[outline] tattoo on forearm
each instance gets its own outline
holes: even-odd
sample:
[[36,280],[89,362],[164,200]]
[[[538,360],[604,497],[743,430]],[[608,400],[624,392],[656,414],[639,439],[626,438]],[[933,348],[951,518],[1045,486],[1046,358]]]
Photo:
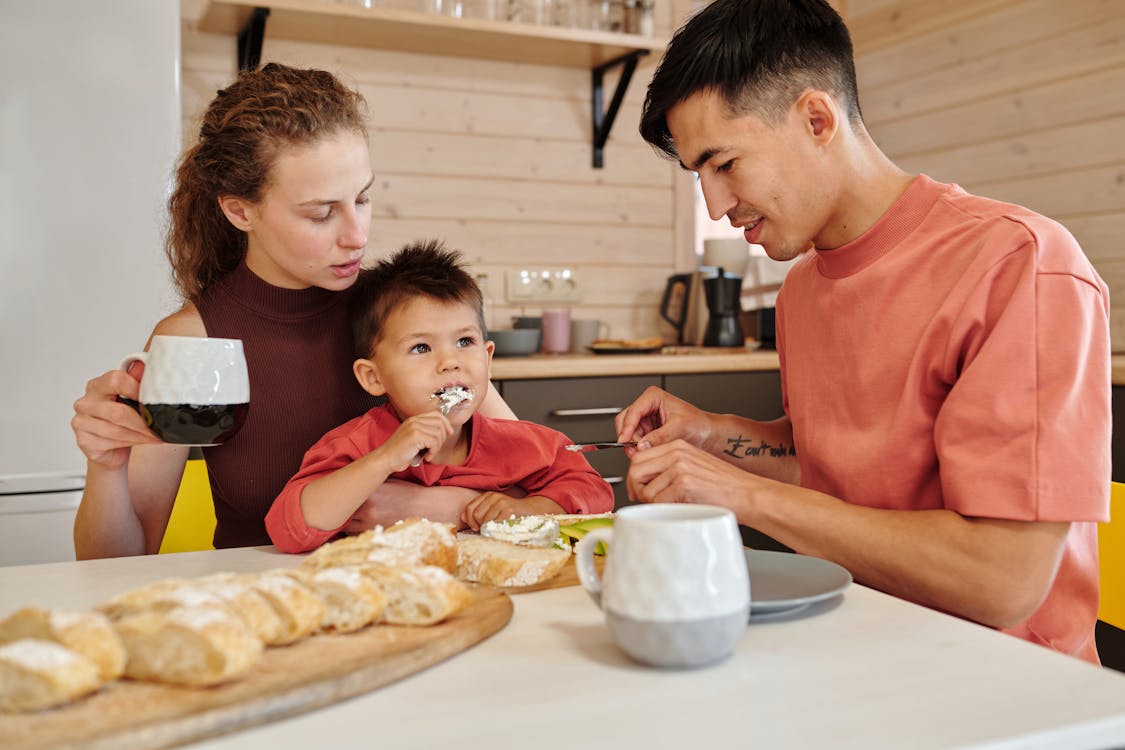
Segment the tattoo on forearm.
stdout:
[[775,445],[763,440],[757,441],[746,439],[739,435],[737,437],[727,438],[728,448],[723,453],[737,459],[748,457],[767,457],[778,458],[788,456],[796,456],[795,446],[782,443]]

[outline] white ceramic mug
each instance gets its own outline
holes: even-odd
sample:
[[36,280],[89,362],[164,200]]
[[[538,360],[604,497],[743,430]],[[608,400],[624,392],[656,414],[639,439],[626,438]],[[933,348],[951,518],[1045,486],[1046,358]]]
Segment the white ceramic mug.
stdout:
[[126,370],[136,361],[144,362],[145,369],[141,379],[137,408],[156,435],[168,443],[205,446],[219,444],[233,436],[245,421],[249,406],[249,386],[247,368],[241,340],[157,335],[152,337],[148,351],[130,354],[122,360],[120,367]]
[[575,353],[589,353],[589,348],[596,339],[608,337],[608,324],[596,319],[572,319],[570,338],[571,351]]
[[[624,651],[638,661],[662,667],[691,668],[717,663],[728,657],[748,624],[751,596],[747,565],[736,520],[731,511],[715,506],[679,504],[632,505],[617,511],[613,527],[593,529],[579,541],[576,550],[577,571],[583,587],[603,610],[612,636]],[[599,577],[592,554],[600,541],[607,547],[604,577]]]

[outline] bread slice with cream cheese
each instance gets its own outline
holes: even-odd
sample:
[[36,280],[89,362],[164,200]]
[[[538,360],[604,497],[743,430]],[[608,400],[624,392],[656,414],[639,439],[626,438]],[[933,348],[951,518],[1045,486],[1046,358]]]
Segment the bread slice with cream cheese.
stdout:
[[555,577],[571,557],[571,550],[554,547],[529,546],[471,534],[461,534],[458,538],[458,558],[457,577],[463,580],[503,587],[519,587],[539,584]]
[[301,564],[306,567],[321,568],[372,563],[395,567],[427,565],[437,566],[451,573],[456,569],[457,558],[455,533],[452,525],[412,517],[385,528],[379,527],[325,544],[310,554]]

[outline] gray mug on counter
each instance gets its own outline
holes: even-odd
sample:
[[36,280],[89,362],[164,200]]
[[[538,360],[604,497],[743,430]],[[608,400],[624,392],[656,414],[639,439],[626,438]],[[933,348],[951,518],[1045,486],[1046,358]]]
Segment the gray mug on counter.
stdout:
[[605,322],[595,319],[571,319],[570,350],[575,353],[588,353],[592,344],[596,340],[608,337],[609,326]]

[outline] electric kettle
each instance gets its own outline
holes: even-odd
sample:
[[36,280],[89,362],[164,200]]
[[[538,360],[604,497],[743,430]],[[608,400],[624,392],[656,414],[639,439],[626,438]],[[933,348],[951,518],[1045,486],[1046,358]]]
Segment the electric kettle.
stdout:
[[668,278],[659,309],[660,316],[676,329],[677,345],[699,345],[703,343],[704,333],[708,319],[708,313],[703,284],[704,274],[699,271],[672,275]]

